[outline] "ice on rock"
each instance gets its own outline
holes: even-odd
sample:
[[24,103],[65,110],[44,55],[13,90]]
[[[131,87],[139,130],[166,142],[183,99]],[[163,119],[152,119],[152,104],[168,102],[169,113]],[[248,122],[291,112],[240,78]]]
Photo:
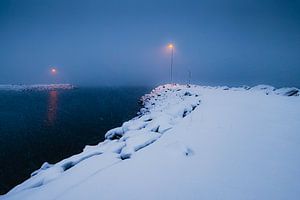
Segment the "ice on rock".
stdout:
[[294,88],[295,87],[291,88],[281,88],[276,90],[275,92],[277,95],[290,96],[299,96],[300,93],[298,88]]
[[142,134],[148,131],[145,129],[142,130],[132,130],[128,131],[121,137],[119,141],[125,141],[130,138],[133,137],[138,136],[136,135]]
[[272,86],[268,85],[258,85],[253,87],[249,90],[264,90],[273,91],[276,89]]
[[269,94],[273,93],[275,90],[276,89],[272,86],[268,85],[258,85],[253,87],[249,90],[252,91],[261,91],[268,95]]
[[122,149],[125,145],[125,143],[124,142],[113,140],[115,141],[111,141],[107,146],[104,151],[104,152],[119,153],[120,153]]
[[152,120],[146,128],[146,129],[154,132],[163,133],[172,128],[174,126],[172,125],[171,124],[171,120],[172,120],[170,116],[168,115],[162,114],[161,116],[156,118]]
[[298,88],[293,87],[287,88],[289,87],[281,88],[277,89],[271,86],[267,85],[260,85],[253,87],[249,90],[256,91],[263,91],[266,95],[272,94],[284,96],[299,96],[300,93]]
[[130,158],[133,153],[143,148],[157,140],[157,139],[162,135],[155,132],[142,132],[144,133],[137,134],[131,137],[127,138],[125,147],[122,150],[120,154],[121,158],[124,159]]
[[122,127],[118,127],[113,129],[112,129],[108,131],[105,135],[106,140],[107,139],[111,139],[111,140],[115,139],[119,139],[124,133],[124,131]]
[[39,173],[40,171],[45,170],[53,166],[54,165],[47,163],[49,162],[46,162],[42,164],[41,168],[35,171],[30,175],[33,176]]
[[84,149],[84,152],[100,152],[104,153],[108,152],[113,153],[119,153],[123,147],[124,147],[125,143],[115,140],[105,140],[105,141],[98,144],[99,145],[91,146],[87,145]]
[[148,122],[152,121],[152,117],[153,118],[150,114],[145,114],[143,115],[142,115],[139,119],[145,122]]
[[125,132],[131,130],[138,130],[144,128],[147,124],[146,122],[140,119],[133,119],[135,120],[131,120],[127,122],[123,123],[122,127],[124,131]]

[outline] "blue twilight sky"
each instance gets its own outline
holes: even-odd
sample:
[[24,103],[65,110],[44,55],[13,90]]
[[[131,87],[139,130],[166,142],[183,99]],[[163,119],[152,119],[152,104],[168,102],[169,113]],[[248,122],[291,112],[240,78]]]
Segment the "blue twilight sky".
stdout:
[[[175,43],[174,64],[174,80],[180,82],[187,82],[188,70],[192,70],[192,82],[200,84],[221,85],[251,85],[263,83],[279,86],[300,86],[300,0],[184,0],[180,1],[148,0],[102,0],[69,0],[0,0],[0,84],[15,83],[42,83],[67,82],[82,85],[155,85],[169,81],[170,52],[165,47],[170,42]],[[49,73],[51,66],[55,66],[58,73],[54,76]]]

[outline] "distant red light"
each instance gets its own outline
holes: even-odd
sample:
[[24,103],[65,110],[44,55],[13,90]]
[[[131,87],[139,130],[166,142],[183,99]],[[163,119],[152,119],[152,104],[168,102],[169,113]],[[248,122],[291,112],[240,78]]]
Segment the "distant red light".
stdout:
[[57,72],[58,71],[54,68],[52,68],[51,71],[52,74],[56,74]]

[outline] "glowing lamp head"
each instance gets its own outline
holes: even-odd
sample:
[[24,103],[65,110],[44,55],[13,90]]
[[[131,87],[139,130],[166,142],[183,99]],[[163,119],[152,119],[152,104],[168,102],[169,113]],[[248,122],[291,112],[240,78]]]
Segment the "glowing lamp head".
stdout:
[[56,74],[57,72],[58,71],[54,68],[52,68],[51,71],[52,74]]
[[168,47],[169,48],[171,49],[175,47],[174,46],[173,44],[169,44]]

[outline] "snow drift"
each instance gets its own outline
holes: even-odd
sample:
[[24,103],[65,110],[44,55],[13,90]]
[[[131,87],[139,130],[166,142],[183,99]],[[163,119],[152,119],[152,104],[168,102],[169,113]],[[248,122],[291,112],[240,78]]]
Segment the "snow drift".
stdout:
[[184,85],[170,84],[157,87],[150,93],[141,98],[143,108],[139,111],[138,116],[118,127],[106,132],[106,140],[94,146],[86,146],[82,153],[73,156],[55,164],[44,163],[40,169],[32,173],[31,178],[14,188],[0,199],[26,199],[30,200],[71,199],[244,199],[298,199],[300,195],[300,160],[299,156],[300,150],[300,107],[299,88],[288,88],[276,89],[270,86],[261,85],[252,88],[246,87],[235,88],[221,87],[204,87],[193,85]]

